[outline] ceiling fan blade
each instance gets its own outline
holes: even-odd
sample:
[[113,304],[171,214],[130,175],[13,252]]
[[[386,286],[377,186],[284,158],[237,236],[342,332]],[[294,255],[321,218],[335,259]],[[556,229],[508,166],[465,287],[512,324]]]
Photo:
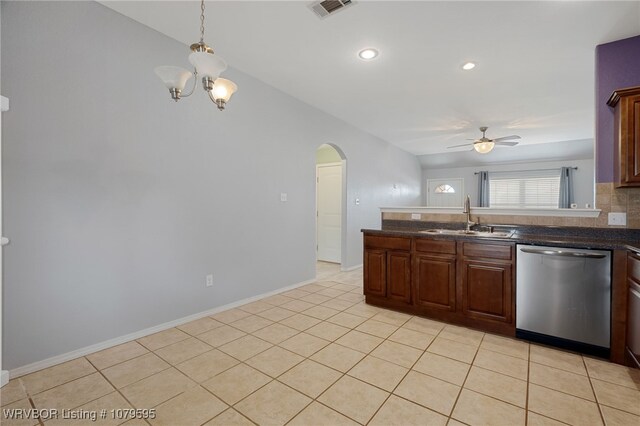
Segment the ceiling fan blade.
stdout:
[[520,143],[516,141],[502,141],[500,142],[493,142],[497,145],[504,146],[514,146]]
[[511,136],[506,136],[494,139],[493,140],[494,142],[498,142],[503,141],[514,139],[521,139],[521,137],[517,135],[509,135]]
[[456,148],[464,147],[468,146],[472,146],[473,144],[466,143],[468,144],[464,144],[452,146],[447,147],[447,149]]

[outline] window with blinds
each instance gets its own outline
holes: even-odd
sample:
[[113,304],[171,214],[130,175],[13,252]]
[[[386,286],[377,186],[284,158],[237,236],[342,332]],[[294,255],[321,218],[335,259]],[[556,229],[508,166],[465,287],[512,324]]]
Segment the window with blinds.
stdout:
[[558,208],[559,204],[560,178],[560,169],[556,170],[524,171],[502,172],[493,172],[489,173],[489,180],[490,188],[489,192],[490,200],[490,206],[498,208]]

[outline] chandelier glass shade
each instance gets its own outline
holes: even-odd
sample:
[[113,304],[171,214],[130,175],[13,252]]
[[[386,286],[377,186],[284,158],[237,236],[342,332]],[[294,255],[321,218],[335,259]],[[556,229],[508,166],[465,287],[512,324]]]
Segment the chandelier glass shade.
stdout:
[[173,88],[179,90],[180,92],[183,91],[186,84],[189,79],[193,76],[192,72],[180,67],[172,66],[160,66],[154,69],[156,74],[164,83],[166,87],[170,90]]
[[[227,64],[222,58],[214,54],[213,50],[204,43],[204,13],[205,7],[204,0],[201,0],[201,13],[200,17],[201,23],[200,29],[201,35],[200,41],[190,46],[192,53],[188,56],[189,61],[194,68],[193,72],[183,68],[174,66],[160,66],[155,69],[155,73],[163,82],[169,91],[172,99],[176,102],[182,98],[190,96],[194,92],[197,78],[201,77],[203,88],[208,94],[210,98],[217,106],[219,110],[224,110],[227,102],[237,90],[237,85],[228,79],[220,78],[220,74],[226,70]],[[192,76],[194,79],[193,87],[188,93],[184,93],[185,86]]]
[[194,66],[201,78],[207,77],[215,80],[227,67],[226,62],[218,56],[214,55],[215,54],[199,51],[201,52],[192,52],[189,56],[189,62]]

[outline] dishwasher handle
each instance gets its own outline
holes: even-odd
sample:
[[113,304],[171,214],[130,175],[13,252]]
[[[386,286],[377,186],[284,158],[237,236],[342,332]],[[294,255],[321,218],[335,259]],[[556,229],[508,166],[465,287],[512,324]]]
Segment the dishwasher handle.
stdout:
[[578,252],[558,250],[542,249],[524,248],[520,248],[521,251],[527,253],[544,255],[553,256],[574,257],[579,258],[589,258],[598,259],[605,258],[606,254],[587,253],[583,252]]

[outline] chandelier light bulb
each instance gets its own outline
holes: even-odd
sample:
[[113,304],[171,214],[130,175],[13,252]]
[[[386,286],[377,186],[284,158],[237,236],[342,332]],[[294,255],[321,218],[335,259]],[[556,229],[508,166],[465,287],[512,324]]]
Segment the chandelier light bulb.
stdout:
[[219,78],[215,81],[212,93],[212,97],[216,100],[223,100],[225,103],[229,101],[230,97],[237,91],[237,85],[231,81],[223,78]]
[[222,85],[214,85],[214,91],[213,95],[215,99],[225,98],[227,94],[228,93],[227,88]]

